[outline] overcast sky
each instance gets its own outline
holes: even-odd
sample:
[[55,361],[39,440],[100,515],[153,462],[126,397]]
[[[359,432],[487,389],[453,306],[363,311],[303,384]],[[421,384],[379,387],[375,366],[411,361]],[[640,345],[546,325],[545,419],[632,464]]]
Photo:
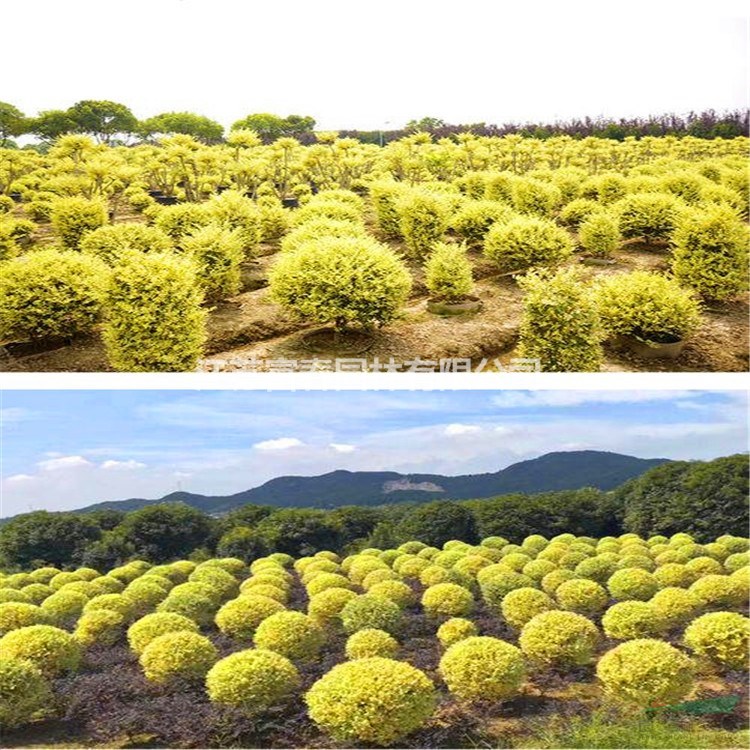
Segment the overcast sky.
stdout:
[[313,475],[337,469],[461,474],[495,471],[522,460],[553,451],[587,449],[609,450],[646,458],[706,459],[747,450],[746,397],[742,392],[660,391],[316,391],[68,391],[6,391],[2,396],[2,517],[36,509],[63,510],[101,501],[138,497],[157,498],[179,488],[203,494],[229,494],[254,487],[273,477],[288,474]]
[[320,129],[400,127],[410,119],[433,115],[455,123],[551,120],[590,115],[629,116],[748,106],[748,41],[746,12],[735,0],[716,0],[700,6],[672,0],[630,0],[626,3],[538,2],[525,4],[472,0],[441,4],[428,0],[378,0],[366,3],[337,0],[254,2],[234,0],[131,0],[122,3],[97,0],[26,0],[4,3],[0,17],[3,28],[2,53],[7,69],[0,86],[0,100],[11,102],[30,115],[42,109],[65,108],[79,99],[109,99],[125,103],[141,118],[165,111],[190,109],[228,124],[251,112],[297,113],[315,116]]

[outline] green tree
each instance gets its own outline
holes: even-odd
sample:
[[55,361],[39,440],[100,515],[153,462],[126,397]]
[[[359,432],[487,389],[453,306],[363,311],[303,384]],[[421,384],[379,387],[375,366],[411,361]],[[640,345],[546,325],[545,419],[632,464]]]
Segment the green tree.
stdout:
[[42,561],[46,564],[60,566],[80,562],[80,558],[86,547],[101,536],[101,530],[93,520],[84,515],[77,515],[70,513],[54,513],[46,511],[36,511],[14,517],[0,528],[0,558],[8,565],[26,568],[36,561]]
[[37,136],[43,141],[47,143],[51,143],[64,134],[76,131],[76,123],[71,117],[68,111],[62,110],[47,110],[39,113],[37,117],[30,119],[27,131]]
[[290,115],[285,118],[269,113],[249,114],[243,119],[237,121],[231,126],[231,130],[253,130],[262,138],[264,142],[269,143],[283,137],[293,137],[310,132],[314,129],[315,121],[311,116]]
[[28,122],[24,114],[18,108],[11,104],[0,101],[0,148],[7,146],[10,138],[21,135],[27,130]]
[[220,142],[225,131],[221,124],[204,116],[188,112],[169,112],[160,114],[142,121],[140,127],[141,134],[148,137],[158,134],[182,134],[189,135],[207,144],[212,144]]
[[102,571],[110,570],[124,563],[129,559],[135,556],[135,549],[133,545],[125,540],[115,531],[106,531],[100,539],[91,543],[86,546],[80,556],[80,564]]
[[235,526],[221,536],[216,548],[217,557],[235,557],[249,563],[273,550],[269,549],[264,541],[258,533],[248,526]]
[[283,552],[296,557],[311,554],[324,549],[337,549],[341,542],[341,531],[328,512],[320,510],[283,509],[262,520],[255,529],[270,551]]
[[746,535],[750,517],[748,510],[748,456],[739,454],[704,462],[671,462],[654,468],[620,488],[617,493],[624,509],[624,530],[642,535],[689,533],[702,542],[707,542],[723,534]]
[[139,123],[131,111],[126,105],[106,100],[82,100],[70,107],[67,112],[68,116],[75,124],[75,131],[93,135],[99,142],[110,143],[116,134],[131,134],[138,130]]
[[446,122],[439,118],[427,116],[417,120],[411,120],[406,124],[405,129],[411,132],[423,132],[441,128],[446,126]]
[[113,529],[121,523],[126,514],[122,511],[117,510],[113,508],[108,508],[87,513],[86,517],[94,521],[99,528],[103,531],[108,531]]
[[398,534],[407,539],[415,539],[423,542],[428,545],[440,547],[447,541],[456,539],[472,543],[478,541],[475,519],[470,509],[460,504],[448,501],[436,501],[417,506],[402,519],[398,526]]
[[333,521],[341,530],[342,544],[347,544],[354,540],[368,537],[384,516],[380,509],[357,506],[343,506],[331,512],[330,516]]
[[205,544],[211,535],[213,523],[207,515],[182,503],[164,503],[149,506],[127,514],[115,532],[124,543],[132,545],[136,556],[156,562],[162,562],[186,556],[194,549]]

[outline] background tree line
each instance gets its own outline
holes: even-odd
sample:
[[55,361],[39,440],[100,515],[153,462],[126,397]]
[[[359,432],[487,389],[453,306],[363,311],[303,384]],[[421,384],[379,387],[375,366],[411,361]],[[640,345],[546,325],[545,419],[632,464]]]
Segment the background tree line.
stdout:
[[706,462],[671,462],[655,468],[609,493],[589,488],[532,495],[514,494],[479,500],[400,504],[375,507],[347,506],[335,510],[279,509],[268,506],[246,505],[217,519],[181,503],[157,504],[127,513],[109,509],[87,513],[37,511],[15,517],[0,527],[0,569],[13,570],[44,564],[66,567],[84,565],[104,570],[136,557],[158,563],[186,557],[199,560],[214,556],[235,557],[248,561],[277,550],[299,557],[324,549],[348,552],[371,546],[386,548],[414,538],[436,547],[453,538],[474,543],[487,536],[500,535],[515,543],[532,534],[554,535],[566,532],[595,537],[631,532],[644,536],[687,532],[703,543],[725,534],[748,535],[748,456],[737,455]]
[[[450,124],[438,118],[426,117],[408,122],[403,128],[390,130],[352,130],[339,132],[340,137],[354,138],[362,142],[383,145],[418,131],[429,132],[436,138],[449,138],[468,131],[480,136],[499,136],[515,134],[542,139],[565,135],[575,138],[594,137],[623,140],[627,137],[662,136],[690,136],[709,139],[735,137],[749,134],[750,110],[738,110],[722,113],[708,111],[683,115],[669,114],[639,118],[582,118],[552,123],[508,123],[500,124],[474,123]],[[206,116],[190,112],[165,112],[140,121],[125,104],[106,100],[81,100],[65,110],[45,110],[34,116],[27,116],[13,104],[0,102],[0,147],[15,147],[14,138],[27,134],[35,136],[40,142],[38,148],[43,149],[63,134],[74,133],[90,135],[104,144],[127,143],[133,140],[148,141],[160,135],[186,134],[208,144],[221,143],[226,132],[221,124]],[[282,137],[296,137],[304,146],[316,142],[314,130],[316,122],[311,116],[291,114],[285,117],[268,113],[255,113],[236,121],[230,129],[253,129],[266,144]]]

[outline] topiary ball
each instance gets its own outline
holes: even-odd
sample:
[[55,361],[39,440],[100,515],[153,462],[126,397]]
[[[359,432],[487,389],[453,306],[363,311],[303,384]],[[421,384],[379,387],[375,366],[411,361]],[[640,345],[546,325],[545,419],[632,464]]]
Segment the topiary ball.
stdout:
[[289,659],[303,661],[314,660],[318,654],[325,641],[325,631],[310,617],[300,612],[292,611],[282,611],[268,617],[259,624],[252,639],[257,648],[270,650],[279,653]]
[[593,659],[595,650],[600,640],[600,634],[595,624],[582,615],[567,611],[551,610],[537,615],[524,625],[519,640],[519,645],[523,653],[533,661],[549,666],[577,666],[587,664]]
[[695,581],[688,590],[704,602],[707,607],[721,609],[730,609],[742,607],[748,601],[748,591],[739,580],[725,575],[707,575]]
[[555,596],[560,606],[564,609],[586,615],[594,615],[604,610],[608,603],[609,597],[605,589],[595,581],[587,579],[572,579],[559,585],[555,592]]
[[40,711],[52,703],[53,698],[50,688],[41,671],[28,661],[2,655],[0,659],[0,726],[6,729],[12,729],[26,724]]
[[334,625],[340,622],[340,613],[344,606],[350,601],[358,596],[355,592],[348,589],[334,588],[336,589],[328,589],[310,598],[308,606],[308,614],[320,624],[330,626]]
[[[414,603],[415,596],[410,586],[402,581],[392,580],[386,580],[372,585],[367,592],[368,594],[390,600],[403,609]],[[380,571],[375,571],[372,575]]]
[[267,618],[275,614],[285,611],[284,605],[271,598],[253,594],[248,594],[228,602],[221,607],[215,616],[215,622],[220,631],[231,638],[242,639],[248,639],[252,638],[258,626]]
[[82,646],[87,647],[97,644],[110,646],[115,644],[122,634],[126,623],[125,617],[120,613],[110,609],[102,609],[86,613],[79,618],[73,636]]
[[607,584],[608,589],[613,598],[619,601],[633,600],[648,601],[659,589],[659,581],[649,572],[642,568],[624,568],[617,571],[608,579]]
[[464,639],[478,635],[478,630],[476,626],[472,621],[462,618],[451,618],[443,623],[438,629],[437,634],[438,639],[444,648],[448,648],[454,644]]
[[703,615],[692,621],[685,631],[684,642],[695,654],[705,657],[728,669],[746,669],[748,662],[748,649],[750,637],[750,619],[740,614],[731,612],[716,612]]
[[660,640],[646,639],[637,639],[618,645],[602,656],[597,665],[597,675],[607,692],[616,700],[644,707],[655,705],[671,704],[681,701],[693,688],[693,665],[690,659],[674,647]]
[[614,604],[605,612],[602,618],[602,628],[608,637],[619,640],[625,640],[655,637],[661,635],[666,629],[666,624],[658,615],[655,608],[651,603],[638,601],[626,601]]
[[549,595],[553,596],[560,585],[564,582],[576,578],[576,574],[571,570],[563,568],[556,568],[556,569],[547,574],[542,578],[541,583],[542,590]]
[[370,657],[337,665],[314,684],[305,696],[310,718],[335,739],[342,742],[360,742],[378,746],[390,745],[422,726],[434,712],[438,700],[432,681],[422,672],[409,664],[381,657]]
[[451,646],[442,657],[439,664],[439,672],[451,693],[460,699],[470,702],[484,699],[493,700],[501,700],[510,698],[517,694],[524,679],[526,671],[523,657],[518,648],[497,638],[482,636],[468,637]]
[[702,607],[702,601],[694,594],[682,588],[676,587],[667,587],[657,592],[649,602],[654,608],[658,616],[665,624],[666,628],[673,628],[683,626],[697,615]]
[[234,653],[217,662],[209,671],[206,677],[206,689],[210,700],[214,703],[235,707],[252,714],[264,711],[281,702],[295,691],[301,683],[301,678],[295,666],[287,658],[275,652],[262,649],[250,649]]
[[402,611],[394,602],[371,594],[367,594],[356,597],[345,604],[341,611],[341,621],[346,632],[350,634],[362,629],[373,628],[384,630],[392,634],[396,633],[401,625],[402,617]]
[[77,670],[81,658],[81,647],[71,634],[59,628],[48,625],[34,625],[13,630],[0,638],[0,652],[4,657],[28,660],[46,676],[50,677]]
[[474,599],[472,593],[467,589],[454,583],[442,583],[427,588],[422,597],[421,602],[425,612],[432,616],[461,616],[469,614],[474,608]]
[[503,599],[509,592],[519,588],[534,587],[536,582],[529,577],[513,571],[502,564],[488,566],[480,571],[477,579],[480,585],[483,600],[494,612],[499,613]]
[[198,633],[200,628],[195,621],[176,613],[164,612],[157,612],[146,615],[135,622],[128,628],[127,637],[130,648],[139,656],[154,638],[165,634],[184,631]]
[[382,630],[374,629],[364,629],[356,632],[348,638],[345,647],[345,653],[348,659],[358,659],[374,657],[394,658],[399,650],[399,644],[390,634]]
[[163,683],[177,677],[192,680],[203,679],[208,671],[218,658],[218,651],[208,638],[197,633],[186,631],[177,631],[158,636],[149,642],[141,654],[139,661],[145,676],[150,682]]
[[547,594],[540,590],[532,588],[522,588],[509,592],[504,598],[500,607],[504,618],[513,628],[520,629],[535,616],[543,612],[555,609],[555,603]]
[[662,588],[675,587],[686,588],[694,582],[695,578],[694,574],[686,568],[685,564],[673,563],[666,563],[656,568],[652,574]]
[[26,627],[39,624],[50,624],[52,619],[48,613],[40,607],[33,604],[22,602],[4,602],[0,604],[0,635],[4,634],[22,627]]

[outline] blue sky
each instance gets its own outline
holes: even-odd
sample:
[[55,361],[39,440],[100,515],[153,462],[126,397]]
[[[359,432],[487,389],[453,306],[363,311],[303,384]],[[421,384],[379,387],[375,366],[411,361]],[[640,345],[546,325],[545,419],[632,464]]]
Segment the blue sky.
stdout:
[[743,392],[657,391],[102,391],[6,391],[2,396],[2,517],[34,509],[64,510],[103,500],[161,496],[176,489],[211,494],[228,494],[246,489],[283,474],[313,475],[339,468],[452,474],[494,471],[515,462],[556,450],[603,449],[645,457],[704,459],[747,450],[746,396]]

